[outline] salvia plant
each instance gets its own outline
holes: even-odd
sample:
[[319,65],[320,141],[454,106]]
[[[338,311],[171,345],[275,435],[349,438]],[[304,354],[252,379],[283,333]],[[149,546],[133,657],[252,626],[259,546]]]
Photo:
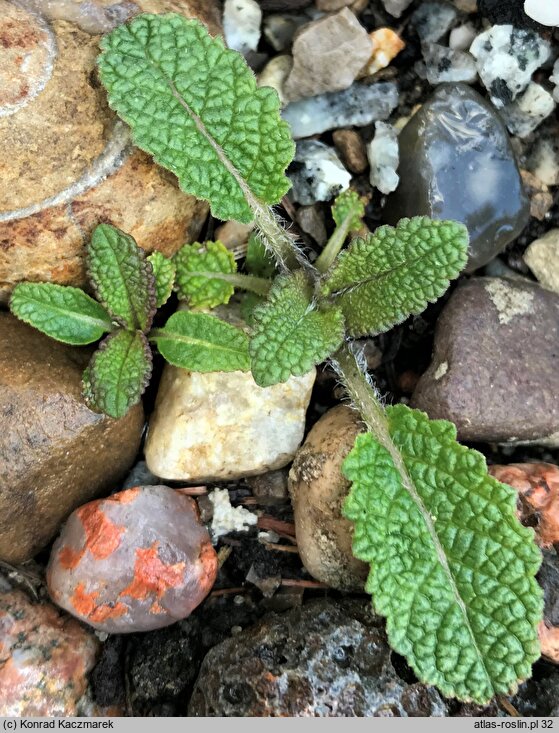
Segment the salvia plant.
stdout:
[[[489,476],[482,455],[457,443],[455,425],[401,405],[384,407],[350,339],[384,332],[440,297],[466,264],[468,237],[463,224],[420,217],[401,220],[396,227],[383,226],[364,238],[355,237],[344,250],[346,239],[360,229],[364,208],[356,193],[345,192],[333,206],[334,233],[314,265],[303,255],[271,210],[291,185],[284,174],[295,150],[288,126],[280,118],[276,91],[258,87],[243,58],[209,35],[201,23],[176,15],[143,15],[113,31],[103,39],[98,68],[112,108],[129,124],[135,144],[176,175],[183,190],[209,202],[214,217],[255,224],[242,274],[231,255],[219,241],[184,246],[171,261],[157,252],[146,258],[130,236],[108,225],[97,226],[88,249],[88,274],[97,301],[79,289],[48,284],[21,283],[14,290],[10,307],[17,316],[55,338],[70,344],[91,344],[106,334],[84,375],[84,393],[92,407],[118,418],[139,400],[151,374],[151,342],[169,363],[194,371],[249,371],[262,388],[305,373],[329,358],[365,424],[342,468],[352,487],[343,512],[354,524],[354,555],[372,565],[366,587],[378,613],[385,616],[390,645],[406,659],[422,681],[436,685],[445,695],[483,703],[496,695],[509,693],[528,676],[539,653],[537,626],[542,614],[542,594],[535,578],[541,559],[531,531],[516,520],[514,490]],[[248,291],[242,306],[248,326],[244,330],[207,312],[229,301],[236,287]],[[174,288],[184,305],[160,328],[151,328],[156,308],[165,302]]]

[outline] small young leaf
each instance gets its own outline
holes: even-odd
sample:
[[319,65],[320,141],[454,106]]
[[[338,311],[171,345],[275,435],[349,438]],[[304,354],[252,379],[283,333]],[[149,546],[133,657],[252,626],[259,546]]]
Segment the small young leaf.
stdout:
[[265,278],[272,278],[277,270],[273,258],[267,250],[259,237],[255,233],[251,233],[248,242],[245,263],[246,270],[252,275]]
[[253,326],[253,315],[255,308],[265,302],[265,298],[254,293],[248,292],[242,297],[240,305],[240,313],[242,318],[248,326]]
[[177,14],[154,15],[143,14],[126,24],[119,26],[101,41],[102,52],[99,61],[101,79],[108,92],[110,105],[131,127],[135,144],[152,155],[158,163],[175,173],[183,190],[210,202],[213,216],[223,220],[234,219],[248,224],[254,218],[250,203],[276,204],[291,186],[284,173],[295,152],[288,125],[279,118],[279,101],[276,91],[266,87],[257,88],[255,77],[240,54],[226,49],[221,38],[212,38],[201,23]]
[[305,375],[312,367],[326,359],[342,343],[344,332],[343,317],[340,310],[334,307],[317,309],[312,302],[312,287],[303,271],[299,270],[291,275],[278,277],[275,281],[267,301],[253,310],[252,319],[254,331],[250,344],[251,369],[257,385],[264,387],[287,381],[291,375]]
[[106,338],[93,356],[85,375],[90,385],[84,383],[86,393],[98,409],[113,418],[123,417],[131,407],[138,403],[150,379],[152,368],[152,355],[145,336],[139,331],[134,332],[119,330]]
[[149,328],[155,311],[155,280],[152,269],[146,260],[144,251],[138,247],[133,238],[111,225],[101,224],[96,227],[88,248],[88,273],[97,296],[116,321],[129,330],[139,329],[146,332]]
[[358,231],[362,225],[362,219],[365,213],[365,207],[357,192],[348,189],[337,196],[332,207],[332,215],[336,225],[343,226],[348,219],[347,228],[347,232]]
[[177,253],[174,258],[176,269],[176,288],[179,299],[187,301],[191,307],[206,308],[211,308],[227,303],[234,292],[234,286],[225,280],[217,277],[212,277],[212,273],[232,274],[236,272],[236,263],[233,255],[220,241],[201,243],[183,246]]
[[181,311],[171,315],[164,328],[153,330],[149,339],[155,341],[161,354],[170,364],[196,372],[237,371],[247,371],[250,367],[248,352],[248,337],[243,331],[211,315]]
[[376,611],[386,617],[390,645],[407,659],[421,681],[436,685],[445,695],[484,703],[497,694],[509,694],[523,680],[530,676],[532,663],[539,657],[537,626],[542,614],[542,593],[534,577],[542,559],[533,539],[533,531],[522,527],[515,515],[516,492],[488,476],[484,456],[457,443],[455,425],[443,420],[430,421],[424,413],[400,405],[386,408],[396,458],[369,433],[361,434],[344,463],[343,472],[353,484],[343,512],[354,524],[353,551],[356,557],[372,564],[366,589],[371,594]]
[[56,340],[73,345],[85,345],[97,341],[107,332],[112,330],[111,316],[100,304],[78,288],[47,283],[20,283],[14,287],[10,302],[10,307],[13,314],[23,321]]
[[174,284],[176,271],[174,262],[170,259],[166,257],[159,251],[155,251],[147,257],[152,266],[155,279],[156,301],[157,309],[166,303],[172,292]]
[[429,302],[433,302],[445,292],[451,279],[456,278],[465,265],[467,257],[468,235],[464,225],[451,221],[436,221],[424,216],[401,220],[396,227],[382,226],[366,239],[357,239],[340,255],[325,277],[320,291],[324,296],[335,295],[335,301],[343,310],[349,334],[355,337],[384,332],[410,315],[422,312]]

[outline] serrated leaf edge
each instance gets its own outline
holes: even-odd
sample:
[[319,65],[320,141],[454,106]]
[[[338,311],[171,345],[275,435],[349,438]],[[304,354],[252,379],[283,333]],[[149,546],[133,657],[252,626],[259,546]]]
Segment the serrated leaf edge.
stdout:
[[145,357],[149,367],[144,376],[140,385],[139,397],[137,401],[129,406],[127,411],[139,403],[151,379],[153,368],[153,355],[146,336],[140,329],[134,331],[122,329],[109,334],[106,338],[101,341],[98,348],[93,355],[87,368],[89,371],[90,382],[92,390],[92,403],[98,411],[103,409],[96,404],[96,399],[95,392],[99,385],[98,380],[95,379],[93,372],[96,358],[108,348],[110,341],[123,331],[132,335],[140,337],[143,347]]

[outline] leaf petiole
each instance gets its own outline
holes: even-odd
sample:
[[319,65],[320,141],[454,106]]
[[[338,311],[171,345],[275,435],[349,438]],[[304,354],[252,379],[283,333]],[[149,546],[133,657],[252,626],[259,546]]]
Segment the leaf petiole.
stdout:
[[260,278],[255,276],[239,273],[226,273],[210,271],[205,272],[189,271],[188,274],[189,277],[195,277],[200,276],[212,280],[220,280],[228,283],[234,286],[254,293],[261,296],[266,296],[272,285],[272,281],[265,278]]
[[340,251],[351,229],[351,226],[354,216],[353,212],[349,212],[341,224],[336,227],[332,235],[314,264],[315,268],[321,273],[325,273],[333,263]]

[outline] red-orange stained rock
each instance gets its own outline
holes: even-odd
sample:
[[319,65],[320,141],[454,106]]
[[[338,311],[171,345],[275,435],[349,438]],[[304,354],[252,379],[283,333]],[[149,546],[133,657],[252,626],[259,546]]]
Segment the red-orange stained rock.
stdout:
[[85,536],[85,546],[96,559],[104,559],[108,557],[117,549],[120,544],[122,534],[126,528],[113,523],[106,515],[100,507],[102,501],[93,501],[81,507],[76,512],[84,528]]
[[130,503],[135,500],[141,491],[140,487],[134,487],[107,497],[106,501],[111,501],[123,504]]
[[73,569],[77,566],[84,554],[84,550],[77,551],[70,547],[66,546],[61,549],[58,555],[58,560],[61,566],[66,569]]
[[173,565],[167,565],[160,560],[157,550],[159,542],[155,541],[150,548],[137,548],[136,553],[136,559],[134,571],[134,577],[130,585],[121,592],[120,596],[129,596],[140,600],[145,598],[151,593],[155,593],[158,599],[162,598],[167,590],[181,586],[184,582],[185,562],[177,563]]
[[154,614],[158,614],[165,613],[165,609],[156,601],[155,601],[150,608],[150,613]]
[[77,613],[83,616],[89,617],[94,611],[96,607],[95,599],[99,596],[97,592],[87,593],[84,584],[81,583],[77,585],[71,598],[71,602]]
[[117,618],[127,613],[129,609],[124,603],[119,602],[113,606],[106,604],[99,605],[89,616],[90,620],[95,623],[100,623],[112,618]]

